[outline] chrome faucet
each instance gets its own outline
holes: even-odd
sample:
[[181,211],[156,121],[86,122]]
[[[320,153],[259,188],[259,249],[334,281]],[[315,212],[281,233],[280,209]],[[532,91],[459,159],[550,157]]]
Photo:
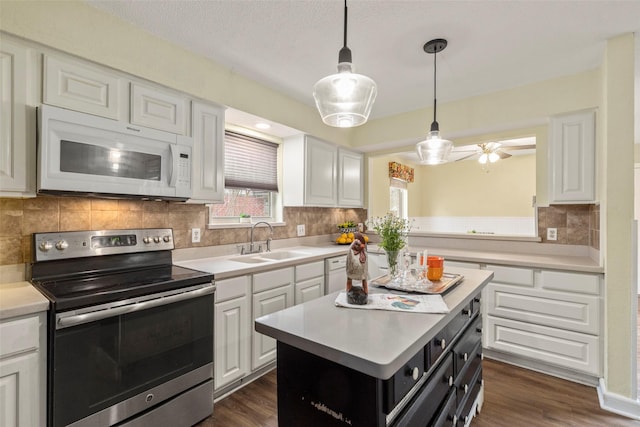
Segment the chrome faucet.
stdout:
[[[261,245],[258,246],[258,250],[254,250],[254,231],[255,227],[259,224],[265,224],[269,227],[270,231],[270,236],[266,240],[266,251],[270,253],[270,244],[272,239],[273,231],[273,227],[268,222],[264,221],[258,221],[252,225],[250,237],[250,242],[249,249],[247,253],[249,254],[261,252]],[[244,254],[244,246],[241,253]]]

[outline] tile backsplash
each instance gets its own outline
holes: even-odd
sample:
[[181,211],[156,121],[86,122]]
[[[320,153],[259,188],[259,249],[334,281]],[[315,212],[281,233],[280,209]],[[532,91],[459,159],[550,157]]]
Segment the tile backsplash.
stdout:
[[[549,243],[589,246],[599,251],[600,247],[600,206],[597,204],[581,204],[577,205],[552,205],[548,207],[538,207],[538,235],[542,238],[542,242]],[[547,239],[547,228],[557,228],[557,241],[551,241]]]
[[[32,233],[83,230],[150,228],[173,228],[176,248],[207,246],[248,242],[251,228],[206,229],[207,209],[205,205],[196,204],[128,200],[114,200],[68,197],[39,196],[35,198],[27,199],[0,198],[0,266],[31,262]],[[367,209],[310,208],[298,207],[284,208],[284,220],[286,226],[274,227],[273,240],[296,237],[296,225],[305,223],[306,235],[311,236],[336,233],[336,224],[348,220],[356,222],[365,222]],[[191,243],[190,232],[191,228],[200,228],[202,232],[201,243]],[[258,229],[255,233],[256,240],[266,238],[266,230]]]

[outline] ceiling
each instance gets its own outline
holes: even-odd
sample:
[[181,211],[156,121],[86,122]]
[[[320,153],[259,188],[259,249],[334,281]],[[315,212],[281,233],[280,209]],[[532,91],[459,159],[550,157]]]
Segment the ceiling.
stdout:
[[[431,106],[433,102],[433,55],[423,53],[423,43],[435,38],[447,38],[449,47],[437,55],[437,95],[439,103],[485,94],[592,69],[601,64],[607,39],[626,33],[640,30],[640,1],[522,0],[518,1],[466,0],[349,0],[348,5],[348,45],[352,51],[355,70],[374,79],[378,86],[378,95],[370,118],[379,118]],[[235,72],[313,107],[312,87],[317,80],[336,71],[339,49],[343,46],[343,0],[219,0],[197,1],[156,0],[144,1],[120,0],[86,0],[90,5],[117,16],[153,34],[205,56]],[[230,110],[227,120],[252,127],[256,118]],[[296,131],[280,126],[273,134],[291,132]]]

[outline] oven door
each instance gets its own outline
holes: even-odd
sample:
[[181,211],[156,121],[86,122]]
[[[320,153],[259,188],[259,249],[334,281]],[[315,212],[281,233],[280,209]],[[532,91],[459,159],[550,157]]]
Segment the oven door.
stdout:
[[166,132],[129,125],[125,123],[50,106],[44,105],[39,108],[38,181],[38,192],[58,194],[62,193],[107,194],[135,197],[150,197],[183,200],[191,196],[191,139]]
[[49,412],[50,424],[54,426],[79,425],[112,425],[153,407],[212,378],[214,285],[195,290],[156,297],[139,298],[135,301],[120,302],[117,306],[91,311],[58,314],[51,353],[52,363]]

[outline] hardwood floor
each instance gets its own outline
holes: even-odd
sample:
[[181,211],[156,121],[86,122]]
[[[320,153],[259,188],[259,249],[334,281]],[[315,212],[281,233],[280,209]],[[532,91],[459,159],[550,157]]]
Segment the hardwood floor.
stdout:
[[[485,401],[481,412],[471,423],[471,427],[516,427],[520,426],[563,427],[569,426],[582,427],[623,427],[640,426],[639,422],[599,409],[596,389],[499,362],[485,359],[483,365],[485,384]],[[196,427],[277,427],[276,373],[273,371],[264,376],[215,404],[213,416],[200,423]]]

